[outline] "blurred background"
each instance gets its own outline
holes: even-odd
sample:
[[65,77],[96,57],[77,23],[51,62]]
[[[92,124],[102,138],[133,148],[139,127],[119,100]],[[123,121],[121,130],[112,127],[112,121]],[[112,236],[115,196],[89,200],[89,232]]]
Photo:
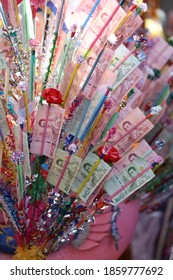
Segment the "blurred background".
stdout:
[[[153,180],[144,188],[149,191],[153,189],[158,190],[153,192],[153,196],[144,210],[141,207],[140,216],[132,242],[126,251],[121,257],[123,259],[136,259],[140,260],[145,259],[154,259],[158,260],[160,259],[167,260],[173,258],[173,249],[172,251],[173,240],[173,173],[172,175],[173,159],[172,155],[173,147],[172,135],[173,131],[173,123],[169,126],[165,121],[164,128],[164,138],[169,135],[170,139],[163,152],[166,159],[162,167],[156,171],[156,177],[158,178]],[[144,2],[148,3],[148,11],[144,15],[145,22],[144,27],[149,30],[149,32],[153,38],[159,36],[163,38],[167,41],[172,37],[173,39],[173,0],[148,0]],[[154,134],[152,131],[147,137],[148,142],[150,142]],[[169,188],[170,192],[167,197],[167,191]],[[162,189],[159,195],[159,189]],[[157,135],[159,135],[159,131]]]
[[[148,21],[146,24],[148,28],[148,26],[151,28],[149,28],[152,34],[156,35],[157,34],[165,36],[166,38],[172,36],[173,34],[173,1],[167,0],[147,0],[148,8],[149,6],[148,11],[145,16],[149,20],[149,24]],[[151,24],[151,20],[152,18],[155,22],[156,23]]]

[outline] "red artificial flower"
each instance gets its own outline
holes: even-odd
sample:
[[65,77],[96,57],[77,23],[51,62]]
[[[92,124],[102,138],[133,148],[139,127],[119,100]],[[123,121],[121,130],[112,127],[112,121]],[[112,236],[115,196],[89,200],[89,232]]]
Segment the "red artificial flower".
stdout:
[[61,104],[63,101],[62,96],[60,92],[60,91],[57,90],[53,88],[46,88],[43,92],[42,97],[46,100],[48,104]]
[[[111,147],[108,153],[103,156],[104,161],[109,163],[118,161],[120,158],[119,154],[116,148],[112,147]],[[101,146],[100,148],[99,146],[98,152],[98,156],[101,156],[102,154],[103,146]]]
[[43,169],[41,169],[40,172],[42,175],[44,179],[46,179],[48,175],[49,172],[47,170]]

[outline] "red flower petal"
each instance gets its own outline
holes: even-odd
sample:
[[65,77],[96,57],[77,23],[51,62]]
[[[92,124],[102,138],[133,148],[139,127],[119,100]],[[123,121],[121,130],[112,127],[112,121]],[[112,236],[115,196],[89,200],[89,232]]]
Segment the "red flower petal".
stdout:
[[53,88],[48,88],[44,90],[42,94],[42,97],[46,100],[48,104],[61,104],[63,101],[62,96],[60,92],[60,91],[57,90]]
[[[116,148],[112,147],[111,146],[109,153],[105,155],[104,154],[104,158],[103,156],[104,161],[109,163],[118,161],[120,158],[119,154]],[[102,154],[103,146],[101,146],[100,148],[99,146],[98,152],[98,156],[101,156]]]

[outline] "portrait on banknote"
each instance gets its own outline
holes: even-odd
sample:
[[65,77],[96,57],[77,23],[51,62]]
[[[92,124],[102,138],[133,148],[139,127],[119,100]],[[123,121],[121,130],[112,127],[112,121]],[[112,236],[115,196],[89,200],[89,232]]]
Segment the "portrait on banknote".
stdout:
[[[57,105],[51,105],[47,123],[47,126],[46,123],[47,106],[49,106],[45,104],[39,106],[34,127],[32,140],[30,152],[33,153],[39,154],[41,152],[42,146],[43,145],[43,154],[51,158],[53,158],[55,154],[56,150],[56,147],[58,143],[64,115],[64,109],[61,107]],[[44,142],[44,146],[42,143]]]
[[[72,155],[68,164],[66,170],[62,179],[58,187],[61,190],[68,194],[70,190],[72,184],[75,178],[77,172],[80,166],[81,160],[80,158],[74,155]],[[55,187],[60,176],[64,166],[66,159],[68,156],[68,152],[60,149],[58,149],[54,159],[53,161],[47,177],[46,181]]]
[[[137,190],[150,180],[155,176],[151,169],[150,169],[142,174],[141,174],[144,169],[150,166],[145,160],[141,158],[137,158],[125,168],[119,172],[115,174],[112,172],[111,176],[104,185],[104,188],[111,197],[113,197],[113,200],[116,204],[122,201],[127,197]],[[115,193],[115,198],[114,196]]]

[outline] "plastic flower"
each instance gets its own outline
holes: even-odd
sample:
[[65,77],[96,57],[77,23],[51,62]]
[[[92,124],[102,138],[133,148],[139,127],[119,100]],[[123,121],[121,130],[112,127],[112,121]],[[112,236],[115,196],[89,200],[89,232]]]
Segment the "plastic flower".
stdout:
[[11,157],[12,161],[12,162],[18,164],[24,161],[24,153],[19,151],[15,151],[15,153],[14,151]]
[[28,85],[29,84],[25,81],[20,81],[18,84],[18,88],[23,91],[25,91],[27,89]]
[[38,41],[40,40],[34,39],[30,39],[29,43],[32,48],[37,48],[38,47],[40,42]]
[[141,3],[141,5],[139,5],[139,6],[143,12],[146,12],[148,8],[148,7],[146,3]]
[[158,106],[152,107],[150,110],[152,115],[158,115],[162,110],[162,108],[159,104]]
[[107,147],[103,146],[99,147],[98,152],[98,156],[100,156],[104,155],[103,158],[104,161],[110,163],[118,161],[120,158],[119,154],[116,148],[112,147],[111,147],[108,145]]
[[117,45],[116,44],[118,40],[116,36],[114,35],[116,34],[111,34],[108,38],[108,42],[113,45]]
[[80,64],[84,63],[85,59],[82,55],[79,55],[77,58],[77,63]]
[[157,139],[155,143],[156,145],[159,149],[160,151],[162,149],[165,144],[165,140],[159,139],[158,140]]
[[63,101],[61,93],[56,89],[52,88],[48,88],[44,90],[42,96],[47,102],[49,104],[61,104]]
[[70,151],[74,153],[76,152],[77,148],[76,144],[72,143],[71,143],[68,148],[69,150]]

